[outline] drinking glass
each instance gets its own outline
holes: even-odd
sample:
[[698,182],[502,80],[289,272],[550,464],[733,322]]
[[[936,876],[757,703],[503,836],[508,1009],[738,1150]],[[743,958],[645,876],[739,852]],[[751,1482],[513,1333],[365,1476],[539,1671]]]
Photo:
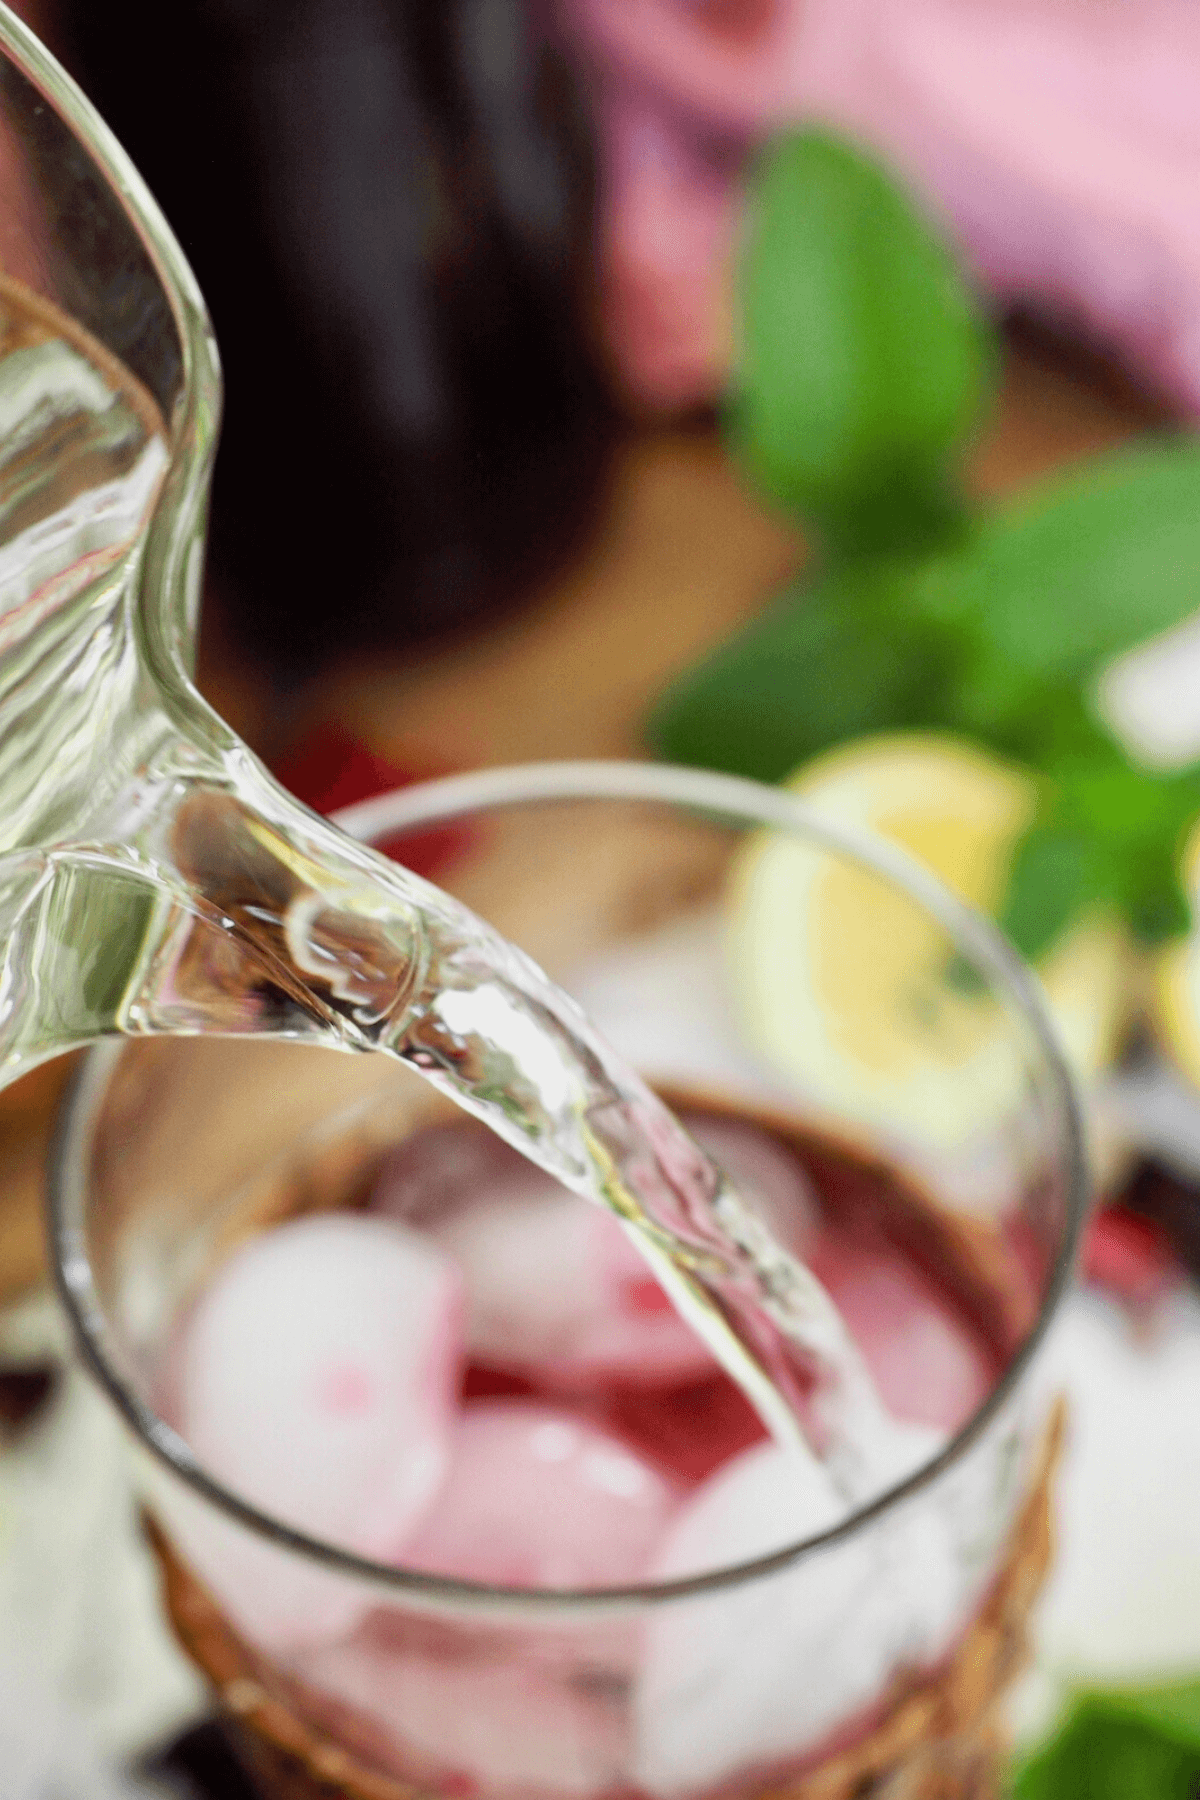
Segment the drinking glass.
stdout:
[[[729,1467],[772,1454],[745,1399],[646,1293],[617,1319],[606,1362],[537,1360],[548,1300],[567,1319],[592,1274],[565,1275],[537,1221],[594,1218],[585,1201],[551,1194],[496,1205],[480,1238],[471,1185],[397,1178],[440,1133],[484,1133],[391,1058],[274,1041],[175,1038],[116,1041],[91,1050],[61,1120],[50,1192],[56,1274],[85,1358],[129,1426],[169,1613],[269,1796],[792,1795],[962,1795],[989,1792],[1001,1746],[1000,1697],[1025,1653],[1028,1613],[1049,1555],[1048,1492],[1059,1405],[1038,1373],[1037,1349],[1066,1285],[1087,1188],[1076,1104],[1035,984],[995,932],[900,851],[779,790],[706,773],[642,764],[548,764],[454,777],[367,801],[339,816],[343,827],[423,869],[534,956],[734,1170],[737,1133],[770,1139],[801,1177],[769,1200],[776,1234],[811,1254],[870,1357],[885,1402],[923,1435],[914,1465],[816,1531],[696,1533],[685,1572],[659,1548],[621,1585],[513,1586],[486,1575],[490,1538],[480,1527],[481,1578],[369,1560],[228,1485],[192,1451],[174,1404],[181,1345],[203,1299],[257,1236],[309,1215],[391,1207],[408,1228],[457,1247],[468,1295],[462,1408],[551,1406],[656,1468],[694,1522]],[[553,1538],[563,1520],[535,1497],[511,1529]],[[482,1291],[500,1280],[510,1341],[497,1353]],[[248,1356],[237,1377],[250,1395],[277,1375]],[[665,1330],[680,1360],[637,1351]],[[264,1405],[263,1432],[287,1429]]]

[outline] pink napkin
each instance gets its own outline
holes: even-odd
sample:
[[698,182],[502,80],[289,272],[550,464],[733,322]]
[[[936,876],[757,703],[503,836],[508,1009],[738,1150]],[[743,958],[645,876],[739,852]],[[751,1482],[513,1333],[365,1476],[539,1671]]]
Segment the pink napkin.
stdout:
[[744,170],[755,147],[768,132],[784,122],[825,121],[875,146],[917,189],[958,240],[970,266],[1001,303],[1030,302],[1120,351],[1129,364],[1192,411],[1200,411],[1200,11],[1191,0],[556,0],[564,36],[586,77],[598,120],[601,163],[600,259],[609,345],[631,395],[646,405],[673,407],[709,400],[722,384],[732,351],[730,280]]

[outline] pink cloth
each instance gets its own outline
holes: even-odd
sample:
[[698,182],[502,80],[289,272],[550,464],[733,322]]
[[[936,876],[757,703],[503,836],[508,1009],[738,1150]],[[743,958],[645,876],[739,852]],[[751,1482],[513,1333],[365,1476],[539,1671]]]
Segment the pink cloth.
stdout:
[[563,29],[594,94],[601,154],[601,275],[609,345],[632,396],[652,406],[688,406],[718,392],[732,355],[731,280],[743,171],[758,141],[782,122],[823,121],[871,143],[912,182],[961,245],[969,265],[1001,302],[1028,301],[1107,341],[1190,410],[1200,411],[1200,9],[1195,0],[558,0]]

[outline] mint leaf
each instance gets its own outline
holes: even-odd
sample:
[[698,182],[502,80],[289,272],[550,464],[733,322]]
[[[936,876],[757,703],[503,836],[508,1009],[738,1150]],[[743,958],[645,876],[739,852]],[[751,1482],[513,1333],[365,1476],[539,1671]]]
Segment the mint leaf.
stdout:
[[838,552],[908,548],[938,540],[960,529],[964,520],[952,458],[978,417],[992,378],[995,346],[950,253],[907,194],[867,154],[823,132],[810,131],[775,141],[750,184],[748,245],[742,265],[742,352],[731,413],[733,438],[757,482],[787,509],[811,517]]
[[650,739],[658,754],[668,759],[774,781],[783,779],[805,760],[839,742],[881,730],[928,723],[953,685],[964,647],[952,631],[923,619],[913,607],[914,584],[921,579],[921,566],[900,558],[841,565],[813,588],[793,590],[766,615],[675,684],[659,702],[650,720]]
[[1140,941],[1152,944],[1187,931],[1192,915],[1179,878],[1179,853],[1183,838],[1200,809],[1200,773],[1156,777],[1130,765],[1120,748],[1097,729],[1088,752],[1057,755],[1045,761],[1037,819],[1017,849],[1000,918],[1001,926],[1027,960],[1037,959],[1076,913],[1090,904],[1101,904],[1122,915]]
[[1200,1750],[1200,1679],[1105,1695],[1105,1701],[1109,1707],[1172,1736],[1180,1743]]
[[1104,663],[1200,609],[1200,441],[1181,438],[1119,453],[1041,485],[1018,503],[973,523],[961,498],[955,461],[988,389],[993,341],[948,253],[905,193],[862,151],[814,130],[782,139],[766,154],[753,185],[743,277],[743,350],[730,416],[731,436],[757,483],[779,502],[815,521],[825,538],[828,571],[808,592],[796,588],[743,634],[677,682],[659,703],[649,727],[654,748],[669,758],[776,781],[835,744],[892,729],[955,730],[1029,766],[1041,779],[1038,816],[1015,855],[1001,921],[1027,958],[1041,955],[1086,905],[1112,908],[1148,943],[1187,929],[1190,913],[1176,870],[1183,833],[1200,811],[1200,773],[1157,778],[1131,765],[1089,712],[1088,698]]
[[1160,1729],[1151,1721],[1129,1713],[1098,1697],[1081,1701],[1060,1734],[1021,1768],[1013,1784],[1016,1800],[1195,1800],[1200,1774],[1200,1746]]
[[1104,663],[1200,610],[1200,443],[1179,439],[1118,453],[1043,485],[1025,499],[984,521],[965,553],[932,564],[919,601],[931,617],[954,625],[974,640],[976,652],[966,671],[958,712],[962,727],[993,738],[1036,711],[1046,692],[1076,693],[1097,677]]
[[1193,1800],[1200,1789],[1200,1681],[1149,1689],[1093,1694],[1080,1698],[1054,1738],[1019,1767],[1012,1787],[1017,1800]]
[[1036,825],[1027,832],[1017,848],[999,921],[1002,930],[1027,962],[1036,960],[1054,941],[1084,904],[1101,897],[1095,888],[1108,886],[1103,877],[1103,858],[1097,858],[1094,848],[1077,832],[1051,823]]

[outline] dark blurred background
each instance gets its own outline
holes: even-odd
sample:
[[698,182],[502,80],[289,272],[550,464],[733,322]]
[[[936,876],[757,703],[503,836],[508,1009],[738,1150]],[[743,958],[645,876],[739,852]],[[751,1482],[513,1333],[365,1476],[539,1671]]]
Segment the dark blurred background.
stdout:
[[235,650],[284,691],[349,657],[438,638],[509,607],[575,550],[594,516],[616,424],[589,330],[589,276],[594,177],[585,110],[562,55],[523,0],[447,0],[414,6],[399,0],[178,0],[169,8],[137,0],[115,12],[83,0],[57,10],[56,46],[144,175],[188,254],[212,314],[226,374],[226,406],[214,491],[207,607]]

